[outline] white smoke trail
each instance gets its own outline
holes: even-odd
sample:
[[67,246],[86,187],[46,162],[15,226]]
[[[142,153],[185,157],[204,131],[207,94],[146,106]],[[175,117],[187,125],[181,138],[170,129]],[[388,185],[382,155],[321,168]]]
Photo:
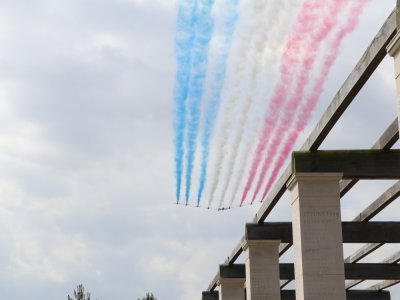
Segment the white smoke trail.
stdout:
[[[229,62],[229,68],[226,87],[224,89],[223,96],[225,104],[222,108],[221,114],[226,118],[223,121],[222,130],[217,138],[218,144],[216,150],[216,159],[214,167],[214,177],[211,185],[211,189],[209,198],[208,207],[212,204],[218,186],[218,182],[227,152],[227,146],[229,138],[229,132],[232,126],[234,112],[240,98],[241,87],[244,80],[248,55],[248,46],[251,42],[252,34],[260,29],[264,21],[264,15],[265,11],[268,7],[265,0],[254,0],[248,8],[243,4],[248,1],[244,0],[240,3],[242,7],[241,12],[241,17],[237,26],[238,29],[235,35],[234,42],[232,46],[232,55]],[[248,24],[245,22],[251,22]]]
[[[249,121],[250,108],[257,103],[257,107],[264,107],[261,103],[267,98],[265,94],[271,87],[269,78],[263,78],[265,68],[269,68],[278,61],[279,55],[279,50],[282,46],[285,38],[293,25],[287,20],[292,20],[291,16],[297,10],[300,1],[289,0],[285,1],[275,0],[269,3],[268,13],[265,17],[263,26],[264,30],[259,30],[254,38],[250,47],[252,60],[248,67],[252,69],[252,75],[249,79],[249,87],[246,93],[240,101],[244,101],[244,106],[239,118],[238,126],[238,130],[235,136],[232,148],[233,152],[229,157],[227,164],[227,175],[222,185],[222,194],[219,206],[220,208],[225,201],[229,185],[233,185],[233,191],[229,204],[230,208],[235,198],[242,175],[245,171],[248,154],[254,146],[256,139],[253,139],[244,143],[242,142],[245,134],[245,126]],[[257,95],[259,81],[264,88],[263,93]],[[258,133],[259,125],[253,124],[252,129]],[[244,155],[239,159],[239,148],[243,148]],[[233,182],[231,174],[238,174]]]

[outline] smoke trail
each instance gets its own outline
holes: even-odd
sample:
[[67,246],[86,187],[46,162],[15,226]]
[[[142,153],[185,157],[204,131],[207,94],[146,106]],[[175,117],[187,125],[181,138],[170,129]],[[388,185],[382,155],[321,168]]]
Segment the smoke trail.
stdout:
[[208,50],[214,26],[214,22],[211,16],[211,11],[215,0],[201,0],[198,4],[198,16],[195,31],[196,36],[195,37],[192,52],[193,53],[191,63],[192,71],[189,84],[188,109],[187,140],[187,148],[186,183],[186,204],[188,203],[190,195],[192,173],[195,156],[196,145],[196,141],[198,133],[201,105],[201,101],[204,91],[204,84],[207,72]]
[[242,196],[241,205],[244,203],[255,177],[264,152],[268,142],[269,134],[274,128],[276,118],[279,116],[281,108],[287,96],[291,86],[294,71],[294,67],[298,67],[299,57],[301,57],[302,49],[302,43],[309,38],[309,34],[312,30],[319,13],[324,4],[324,1],[312,0],[306,0],[303,5],[296,21],[296,24],[285,45],[281,60],[280,73],[280,80],[275,89],[268,108],[268,113],[265,115],[263,128],[259,142],[255,152],[248,179]]
[[174,89],[175,115],[174,126],[175,136],[174,140],[175,152],[175,164],[176,186],[176,195],[177,203],[179,203],[182,178],[184,147],[185,113],[190,75],[191,50],[194,37],[194,26],[196,22],[196,13],[195,13],[197,1],[179,1],[178,6],[177,29],[175,40],[175,58],[177,63],[176,80]]
[[357,26],[359,21],[359,18],[364,8],[370,0],[358,0],[353,6],[352,8],[346,24],[341,28],[329,46],[329,52],[323,62],[323,67],[317,80],[316,80],[312,90],[302,107],[295,126],[290,130],[288,135],[283,144],[283,148],[279,156],[278,161],[272,172],[263,195],[263,199],[267,195],[279,172],[297,139],[299,134],[303,131],[309,120],[312,112],[316,105],[323,91],[323,87],[329,73],[339,53],[341,44],[343,40],[348,34],[352,33]]
[[[235,137],[232,149],[233,153],[229,157],[227,174],[231,175],[226,177],[222,187],[222,194],[219,207],[221,207],[226,198],[228,187],[232,184],[234,188],[229,204],[229,208],[232,204],[240,182],[241,176],[236,176],[235,181],[231,180],[233,176],[231,174],[243,174],[247,160],[247,156],[242,156],[239,160],[238,155],[240,146],[245,148],[244,153],[249,153],[252,148],[252,142],[256,138],[248,139],[246,143],[242,143],[245,131],[245,125],[248,121],[249,117],[250,109],[256,101],[260,101],[259,95],[256,95],[257,89],[257,85],[262,75],[262,72],[267,65],[267,59],[270,65],[274,64],[277,59],[277,49],[282,46],[284,37],[289,29],[291,25],[286,18],[298,7],[298,1],[274,1],[270,3],[268,13],[264,17],[264,22],[261,28],[265,30],[259,30],[257,35],[254,36],[253,45],[249,48],[253,50],[251,55],[253,64],[251,67],[253,69],[253,73],[250,79],[250,86],[247,91],[247,95],[244,96],[244,107],[241,112],[239,119],[239,129]],[[259,126],[254,124],[251,132],[256,133]],[[265,58],[267,52],[272,52],[272,59]],[[264,80],[263,87],[267,84]],[[290,7],[285,7],[286,3]],[[276,38],[274,33],[278,33]]]
[[207,170],[211,139],[216,119],[220,105],[222,88],[224,84],[225,80],[227,60],[229,55],[232,39],[238,17],[238,13],[237,8],[238,4],[238,0],[226,0],[224,9],[226,12],[227,18],[224,23],[223,34],[222,47],[221,47],[216,67],[215,73],[211,81],[211,94],[209,102],[206,109],[205,124],[201,139],[202,147],[202,157],[200,181],[197,200],[197,204],[199,206],[207,177]]
[[321,14],[322,24],[315,24],[318,30],[314,33],[311,33],[311,38],[306,46],[306,50],[305,55],[301,62],[301,69],[297,78],[295,91],[282,110],[283,115],[282,119],[277,120],[279,125],[275,125],[273,132],[268,134],[269,138],[273,140],[269,143],[268,151],[266,151],[267,155],[264,160],[258,181],[253,195],[252,202],[253,203],[260,190],[262,185],[264,182],[266,174],[275,156],[278,147],[282,138],[282,134],[291,127],[291,124],[294,120],[294,116],[303,98],[303,95],[307,85],[320,49],[325,40],[337,25],[338,16],[349,2],[346,0],[331,0],[325,14]]
[[229,155],[226,164],[228,177],[227,175],[222,184],[222,192],[219,204],[219,208],[222,207],[228,186],[230,176],[232,173],[235,163],[237,154],[237,150],[244,135],[246,122],[254,99],[252,93],[256,88],[257,79],[259,74],[262,70],[260,64],[260,62],[268,41],[268,31],[270,31],[270,26],[269,22],[271,21],[274,13],[277,19],[281,11],[282,7],[277,1],[274,1],[273,5],[269,5],[259,30],[256,31],[253,35],[251,43],[249,47],[249,57],[252,59],[247,63],[248,67],[251,71],[250,75],[247,79],[249,82],[249,86],[247,89],[246,94],[242,94],[242,97],[238,98],[241,103],[244,99],[244,105],[237,121],[238,125],[238,132],[234,137],[232,149],[233,152]]
[[259,29],[264,19],[263,14],[265,7],[264,1],[253,1],[249,13],[252,17],[252,23],[245,29],[243,33],[239,32],[236,38],[238,45],[233,48],[233,52],[230,64],[233,66],[233,70],[229,72],[228,85],[223,92],[228,93],[223,97],[227,99],[223,114],[225,118],[218,139],[218,144],[216,148],[216,159],[214,167],[214,178],[212,182],[208,204],[209,207],[213,202],[223,164],[225,160],[227,150],[226,149],[233,120],[234,112],[240,98],[241,87],[245,77],[246,62],[248,46],[251,43],[252,33]]
[[[246,166],[250,164],[250,156],[248,155],[255,146],[255,145],[256,144],[252,143],[256,139],[258,131],[257,129],[259,128],[261,122],[260,118],[254,122],[252,130],[249,132],[253,133],[251,135],[246,137],[246,141],[241,145],[243,145],[245,150],[241,151],[241,154],[239,158],[236,159],[240,162],[238,162],[238,171],[235,173],[239,175],[237,175],[232,185],[233,186],[233,190],[231,194],[231,198],[229,202],[228,208],[232,207],[234,200],[239,188],[242,177],[242,173],[243,174],[246,167]],[[225,198],[224,196],[223,199]]]

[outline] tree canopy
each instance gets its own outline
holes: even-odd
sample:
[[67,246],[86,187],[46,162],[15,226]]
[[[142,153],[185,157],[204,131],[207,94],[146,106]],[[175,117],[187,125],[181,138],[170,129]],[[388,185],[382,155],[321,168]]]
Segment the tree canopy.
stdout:
[[[74,296],[76,300],[91,300],[91,298],[90,293],[87,292],[85,296],[84,286],[81,284],[77,286],[76,290],[74,290]],[[68,294],[68,300],[73,300]]]
[[141,298],[142,299],[137,299],[140,300],[157,300],[157,298],[151,293],[146,293],[146,296]]

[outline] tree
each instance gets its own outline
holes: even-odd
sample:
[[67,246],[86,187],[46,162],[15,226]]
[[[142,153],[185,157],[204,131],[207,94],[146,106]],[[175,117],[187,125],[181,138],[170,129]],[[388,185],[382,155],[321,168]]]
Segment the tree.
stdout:
[[142,299],[137,299],[140,300],[157,300],[157,298],[151,293],[146,293],[146,296],[141,298]]
[[[76,300],[90,300],[91,298],[90,293],[87,292],[85,296],[85,293],[84,288],[82,284],[81,284],[77,286],[76,290],[74,290],[74,295]],[[69,295],[68,296],[68,300],[73,300]]]

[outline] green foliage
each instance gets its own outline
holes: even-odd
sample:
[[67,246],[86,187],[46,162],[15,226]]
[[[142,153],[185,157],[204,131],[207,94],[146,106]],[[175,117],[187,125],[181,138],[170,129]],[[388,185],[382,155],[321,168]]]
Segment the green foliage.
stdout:
[[142,299],[137,299],[140,300],[157,300],[157,298],[151,293],[146,293],[146,296],[141,298]]
[[[76,290],[74,290],[74,296],[76,300],[90,300],[91,298],[90,293],[86,293],[86,296],[85,293],[84,288],[82,284],[81,284],[77,286]],[[68,300],[73,300],[69,295],[68,296]]]

